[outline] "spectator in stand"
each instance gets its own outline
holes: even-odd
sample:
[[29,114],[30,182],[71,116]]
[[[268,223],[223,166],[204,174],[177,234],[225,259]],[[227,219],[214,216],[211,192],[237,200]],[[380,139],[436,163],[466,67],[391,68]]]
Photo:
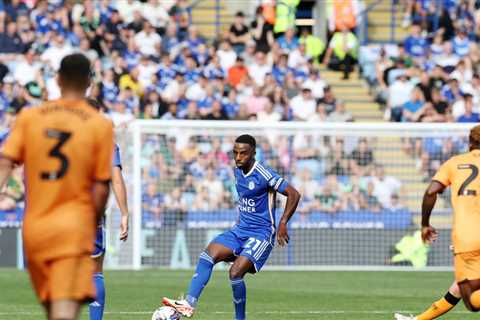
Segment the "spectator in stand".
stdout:
[[335,108],[335,111],[334,111],[328,115],[327,120],[327,121],[332,122],[353,122],[354,120],[352,114],[348,111],[346,110],[345,103],[342,101],[337,101]]
[[288,67],[293,70],[302,68],[303,67],[308,64],[308,63],[311,58],[311,57],[307,55],[306,50],[305,44],[299,44],[298,47],[288,54]]
[[[357,58],[358,45],[358,41],[355,35],[343,24],[342,27],[339,31],[335,33],[330,41],[327,51],[323,60],[323,64],[334,70],[339,70],[343,71],[343,79],[348,79],[349,75],[352,70]],[[336,60],[331,59],[333,55]]]
[[220,101],[216,100],[214,100],[212,104],[211,112],[207,115],[205,116],[205,120],[228,120],[228,117],[224,111],[222,105]]
[[453,71],[457,65],[460,60],[460,58],[454,54],[453,49],[452,42],[448,41],[444,43],[444,47],[443,54],[438,56],[437,57],[433,59],[434,63],[442,68],[445,72],[449,73]]
[[143,193],[142,204],[142,213],[143,219],[146,219],[148,221],[155,221],[160,222],[162,221],[162,217],[163,199],[161,194],[157,191],[157,187],[155,183],[150,182],[147,187],[146,192]]
[[13,77],[20,85],[24,86],[29,82],[34,81],[42,77],[41,70],[41,66],[37,59],[36,53],[33,49],[29,49],[24,56],[23,61],[19,62],[15,68],[15,73],[14,71]]
[[263,111],[258,112],[257,116],[257,120],[260,122],[277,122],[281,120],[282,118],[282,114],[276,110],[275,109],[273,104],[269,101],[267,101],[265,107]]
[[396,80],[389,86],[388,91],[388,108],[386,111],[386,117],[398,122],[402,120],[403,114],[403,105],[409,101],[411,94],[414,88],[413,84],[410,82],[407,75],[402,73],[398,75]]
[[143,17],[154,27],[159,35],[163,35],[165,33],[166,27],[170,19],[168,13],[160,2],[159,0],[149,0],[143,4],[141,13]]
[[278,43],[283,51],[289,53],[298,48],[299,44],[299,41],[295,34],[295,32],[296,32],[294,28],[288,28],[284,34],[277,39]]
[[411,94],[410,100],[403,104],[402,109],[402,122],[419,122],[424,112],[425,99],[422,91],[419,86],[415,86]]
[[343,209],[344,205],[344,199],[342,199],[342,194],[337,179],[336,175],[329,175],[326,179],[320,193],[315,197],[319,202],[319,206],[321,211],[328,213],[336,213]]
[[[458,79],[454,78],[450,78],[447,82],[442,88],[441,93],[446,99],[448,103],[452,104],[456,102],[457,101],[461,100],[464,94],[459,85],[459,83]],[[455,118],[459,115],[454,105],[453,111],[452,111]]]
[[373,151],[369,148],[368,143],[366,139],[362,138],[359,142],[357,148],[352,151],[350,158],[350,166],[353,174],[361,176],[368,176],[372,169],[374,162],[374,158]]
[[313,96],[317,101],[322,98],[323,98],[324,94],[325,87],[327,86],[324,80],[320,77],[320,73],[316,70],[312,70],[309,72],[309,76],[308,78],[303,84],[304,87],[307,87],[311,89]]
[[295,120],[306,121],[315,114],[316,108],[316,104],[315,100],[312,95],[310,88],[304,87],[299,95],[293,97],[290,103],[292,110],[293,116]]
[[382,207],[386,208],[391,207],[391,200],[393,195],[399,193],[402,186],[402,183],[398,179],[394,177],[389,175],[385,175],[385,170],[384,166],[380,164],[376,164],[374,168],[374,174],[371,180],[373,187],[373,196],[377,197]]
[[262,7],[258,7],[255,15],[255,19],[251,25],[251,34],[252,38],[255,43],[255,52],[261,52],[265,54],[269,52],[271,47],[274,42],[273,30],[273,26],[266,21],[263,15],[263,11]]
[[320,38],[316,37],[312,35],[310,29],[306,28],[303,28],[301,34],[299,41],[300,44],[304,44],[306,48],[306,52],[308,56],[312,57],[314,60],[319,62],[319,60],[325,49],[325,45]]
[[463,103],[459,102],[458,102],[453,106],[456,107],[455,114],[462,114],[456,118],[457,123],[458,122],[464,123],[475,122],[480,122],[480,116],[478,112],[474,112],[474,107],[473,96],[470,94],[465,94],[463,98]]
[[239,57],[236,60],[235,65],[231,67],[228,71],[228,80],[229,84],[233,87],[237,87],[248,75],[248,70],[245,66],[243,58]]
[[291,113],[290,103],[285,91],[280,87],[276,87],[274,91],[272,96],[270,98],[275,110],[281,113],[281,119],[285,121],[286,121],[290,120],[292,116]]
[[45,50],[41,56],[41,60],[42,60],[55,71],[59,68],[61,59],[73,51],[72,47],[66,42],[64,36],[58,33],[53,33],[53,44],[49,48]]
[[260,52],[257,52],[255,56],[255,62],[248,66],[248,69],[249,75],[254,81],[257,85],[262,86],[264,85],[265,77],[268,73],[271,73],[272,69],[271,65],[268,64],[267,59],[264,53]]
[[411,35],[406,38],[404,42],[404,46],[406,51],[417,63],[421,63],[426,56],[428,48],[428,43],[426,39],[421,35],[421,28],[419,24],[413,24],[411,27]]
[[245,51],[246,45],[250,38],[249,29],[245,23],[245,19],[243,11],[238,11],[235,16],[235,20],[230,27],[229,32],[229,40],[235,51],[238,56],[239,56]]
[[329,114],[335,110],[335,105],[336,107],[337,100],[334,95],[331,87],[327,85],[324,89],[324,93],[322,98],[316,101],[318,102],[318,103],[323,105],[324,106],[327,113],[328,114]]
[[254,86],[253,93],[253,95],[248,98],[245,102],[247,108],[247,112],[250,114],[256,114],[265,110],[269,102],[268,98],[263,95],[262,96],[261,87],[259,86]]
[[382,206],[378,198],[375,194],[375,188],[373,182],[372,183],[371,181],[367,183],[367,189],[362,192],[363,193],[363,197],[359,198],[361,199],[360,204],[360,209],[362,209],[375,213],[379,213],[382,208]]
[[467,30],[463,27],[462,27],[457,30],[455,37],[452,40],[453,50],[456,56],[460,58],[460,59],[468,56],[471,51],[473,45],[468,37],[467,32]]
[[312,117],[307,120],[310,122],[324,122],[329,121],[325,106],[322,104],[318,104],[317,107],[316,112]]
[[344,141],[337,138],[333,147],[333,151],[328,154],[327,161],[327,165],[325,174],[340,176],[346,176],[350,174],[350,170],[349,161],[346,154],[344,150]]
[[234,66],[237,59],[237,55],[233,49],[228,41],[222,41],[220,44],[219,48],[216,53],[219,59],[220,66],[221,66],[224,72],[228,72],[229,69]]
[[141,53],[146,56],[154,56],[159,54],[161,46],[161,37],[158,35],[150,22],[144,22],[142,31],[135,35],[135,42]]

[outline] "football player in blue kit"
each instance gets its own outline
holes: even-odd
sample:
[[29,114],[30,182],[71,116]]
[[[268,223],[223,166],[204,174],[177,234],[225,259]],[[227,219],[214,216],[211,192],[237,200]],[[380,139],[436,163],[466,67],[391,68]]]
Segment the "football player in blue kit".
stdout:
[[[244,278],[245,274],[259,272],[267,260],[273,248],[275,241],[275,235],[280,246],[285,246],[289,240],[287,224],[294,213],[300,200],[300,193],[273,170],[255,160],[256,141],[251,135],[242,135],[236,138],[233,150],[236,167],[234,171],[238,201],[239,220],[233,228],[217,236],[200,255],[196,270],[191,282],[188,294],[185,299],[177,300],[163,298],[163,303],[174,308],[185,317],[192,317],[203,289],[209,281],[214,265],[219,262],[233,262],[229,272],[229,276],[233,293],[233,301],[235,309],[235,320],[246,320],[246,289]],[[275,208],[277,191],[287,197],[285,208],[277,229],[275,219]]]
[[[94,276],[94,280],[97,294],[96,300],[89,304],[89,310],[90,320],[102,320],[104,311],[105,301],[105,287],[103,273],[103,262],[106,249],[105,238],[105,215],[97,228],[97,234],[95,242],[95,248],[92,257],[96,263],[96,268]],[[122,167],[119,146],[115,143],[112,167],[112,188],[116,201],[121,213],[120,232],[120,241],[126,241],[128,237],[128,228],[129,224],[128,219],[129,214],[128,209],[127,196],[125,183],[122,174]],[[102,110],[102,107],[100,103],[93,99],[88,99],[88,102],[97,109]]]

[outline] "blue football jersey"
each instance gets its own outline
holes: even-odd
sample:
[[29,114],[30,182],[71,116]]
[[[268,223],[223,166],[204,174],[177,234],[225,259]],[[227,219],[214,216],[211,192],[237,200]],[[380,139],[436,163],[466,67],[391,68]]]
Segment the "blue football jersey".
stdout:
[[243,229],[256,230],[259,232],[268,234],[270,237],[275,231],[275,214],[276,192],[284,192],[288,185],[288,183],[272,169],[256,161],[249,173],[245,174],[239,169],[235,167],[234,172],[236,183],[236,188],[238,196],[238,205],[239,219],[236,227]]

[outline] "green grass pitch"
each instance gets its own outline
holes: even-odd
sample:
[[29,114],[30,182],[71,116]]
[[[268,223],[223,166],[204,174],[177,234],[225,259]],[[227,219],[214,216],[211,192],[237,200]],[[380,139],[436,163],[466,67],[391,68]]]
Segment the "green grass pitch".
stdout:
[[[247,276],[247,306],[248,316],[250,320],[323,319],[327,320],[349,319],[362,320],[393,319],[393,311],[416,312],[422,310],[446,292],[452,280],[452,274],[445,272],[281,272],[265,271],[255,276]],[[107,291],[107,302],[105,320],[148,320],[164,295],[174,297],[186,291],[192,272],[186,271],[146,270],[148,271],[106,271],[105,276]],[[8,269],[0,269],[0,320],[21,320],[44,319],[42,312],[33,295],[26,272]],[[233,308],[227,272],[218,270],[214,274],[201,299],[195,319],[202,320],[211,320],[233,319]],[[477,319],[478,315],[467,312],[461,302],[457,307],[441,319]],[[81,319],[88,319],[85,307]]]

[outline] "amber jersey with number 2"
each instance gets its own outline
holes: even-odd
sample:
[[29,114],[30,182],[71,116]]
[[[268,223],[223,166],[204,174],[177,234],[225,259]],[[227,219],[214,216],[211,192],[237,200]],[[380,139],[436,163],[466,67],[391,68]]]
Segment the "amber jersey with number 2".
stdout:
[[480,166],[480,150],[474,150],[470,152],[452,157],[442,165],[436,174],[432,179],[439,182],[445,186],[451,186],[451,200],[454,212],[454,216],[452,232],[452,239],[455,253],[470,252],[480,250],[480,178],[479,174]]
[[113,132],[112,123],[83,100],[60,100],[48,101],[41,106],[22,111],[17,118],[11,133],[2,150],[2,155],[25,165],[27,191],[24,224],[24,244],[28,254],[34,254],[37,258],[52,259],[64,256],[71,256],[92,252],[95,235],[96,217],[91,193],[94,181],[109,181],[111,177],[111,168],[113,144]]

